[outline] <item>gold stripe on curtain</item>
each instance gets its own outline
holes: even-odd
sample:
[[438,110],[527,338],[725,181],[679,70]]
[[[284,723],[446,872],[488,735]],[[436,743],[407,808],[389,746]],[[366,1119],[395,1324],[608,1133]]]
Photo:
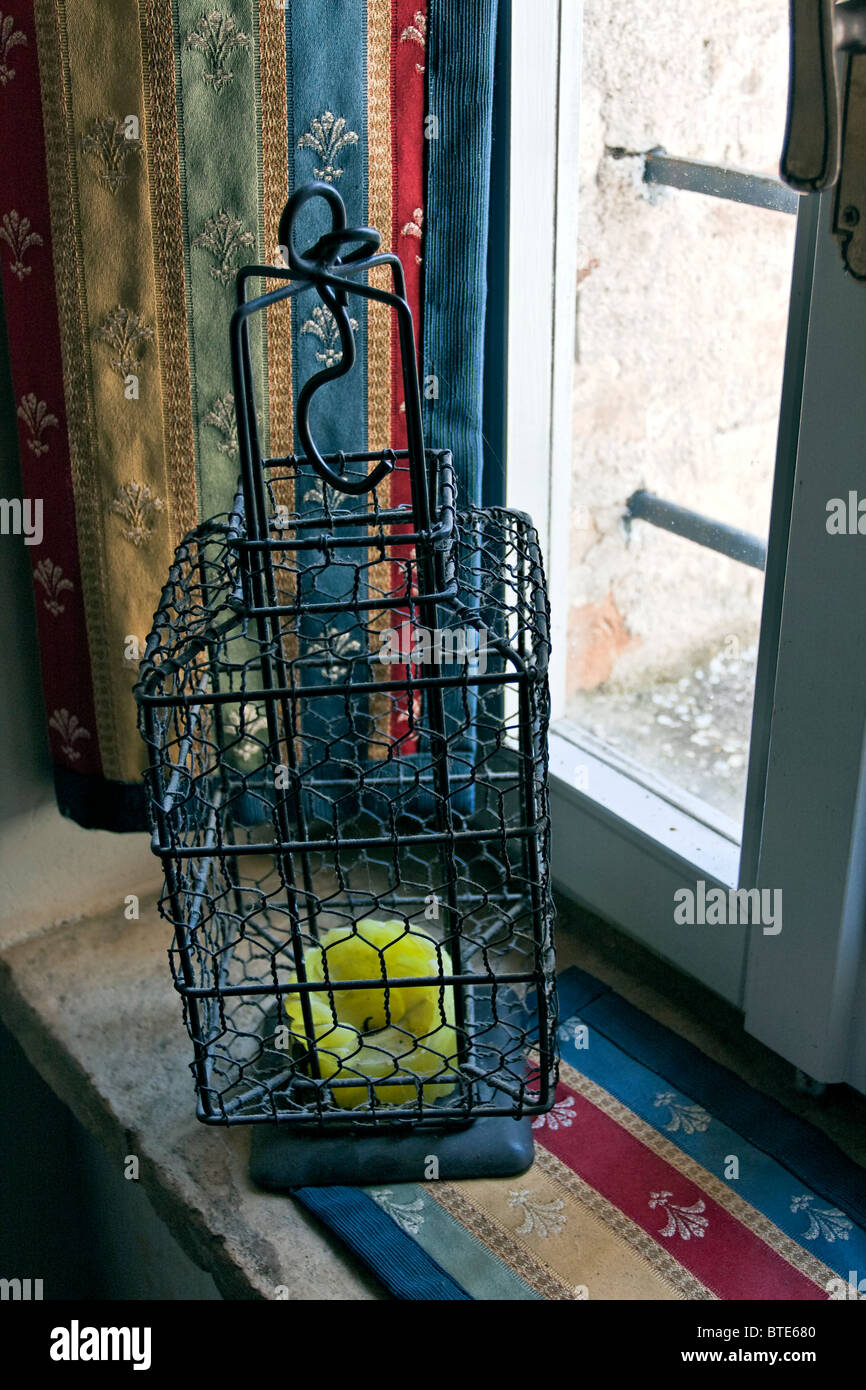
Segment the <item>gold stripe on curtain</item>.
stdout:
[[[136,643],[141,651],[173,549],[194,508],[185,458],[168,466],[166,436],[187,430],[182,415],[166,416],[160,361],[160,325],[147,165],[145,99],[137,4],[132,0],[96,7],[38,0],[36,6],[54,248],[76,515],[100,751],[106,778],[130,782],[138,779],[145,761],[131,691],[137,674]],[[168,342],[168,355],[176,365],[177,343]],[[183,385],[176,405],[183,407]]]

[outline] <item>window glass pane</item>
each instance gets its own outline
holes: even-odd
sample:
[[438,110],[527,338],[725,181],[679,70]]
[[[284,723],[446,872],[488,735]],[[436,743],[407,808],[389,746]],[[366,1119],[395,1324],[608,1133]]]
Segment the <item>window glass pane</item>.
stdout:
[[662,7],[640,0],[623,14],[596,0],[587,0],[583,57],[578,302],[575,347],[573,472],[568,639],[568,716],[627,759],[740,822],[742,816],[763,573],[640,520],[624,525],[628,497],[640,489],[767,540],[795,225],[794,216],[643,182],[643,152],[661,146],[671,155],[724,163],[776,175],[784,128],[788,53],[787,0],[711,0],[701,6],[674,0]]

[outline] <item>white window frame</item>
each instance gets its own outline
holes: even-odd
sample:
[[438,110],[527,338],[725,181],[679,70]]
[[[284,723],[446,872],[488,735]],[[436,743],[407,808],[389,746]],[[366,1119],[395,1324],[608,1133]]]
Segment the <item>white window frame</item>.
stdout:
[[[674,890],[700,877],[717,885],[735,882],[739,851],[729,828],[710,824],[637,783],[625,768],[617,768],[563,719],[565,694],[566,604],[556,600],[567,592],[568,527],[571,508],[571,404],[578,233],[577,177],[581,54],[582,5],[574,0],[515,0],[511,9],[510,158],[507,396],[507,504],[532,515],[541,540],[552,603],[551,693],[553,725],[550,737],[554,880],[565,893],[634,934],[730,999],[741,993],[744,933],[735,928],[721,950],[696,936],[687,941],[673,927],[671,906]],[[623,853],[635,864],[631,874],[622,873]]]
[[[813,1079],[850,1082],[866,1091],[866,1009],[860,1002],[866,993],[866,764],[864,734],[866,651],[844,671],[823,668],[807,690],[799,690],[793,676],[812,651],[810,632],[822,616],[828,656],[851,616],[828,621],[827,604],[804,577],[796,588],[798,603],[785,593],[789,541],[804,573],[818,564],[825,582],[866,585],[866,550],[846,556],[815,529],[822,488],[852,486],[850,449],[835,468],[822,470],[820,438],[845,437],[845,402],[836,393],[826,409],[826,365],[845,343],[862,344],[866,331],[866,285],[860,302],[839,287],[838,251],[828,229],[833,194],[800,200],[794,267],[742,847],[737,827],[705,806],[644,777],[564,720],[568,533],[571,508],[571,402],[578,232],[577,180],[582,5],[574,0],[515,0],[511,9],[509,275],[507,412],[507,503],[532,515],[542,543],[552,602],[552,724],[550,754],[554,881],[561,890],[629,933],[745,1011],[746,1026]],[[783,887],[784,927],[777,939],[745,925],[712,930],[680,927],[673,922],[674,891],[702,880],[710,885]],[[815,769],[816,755],[797,748],[797,723],[832,705],[841,688],[858,708],[829,739],[835,783]],[[820,817],[788,807],[793,774],[806,789],[810,776],[841,802],[826,846]],[[816,278],[832,304],[832,320],[811,315]],[[854,435],[866,441],[866,404],[855,412]],[[787,682],[780,710],[778,679]],[[808,342],[811,376],[805,376]]]

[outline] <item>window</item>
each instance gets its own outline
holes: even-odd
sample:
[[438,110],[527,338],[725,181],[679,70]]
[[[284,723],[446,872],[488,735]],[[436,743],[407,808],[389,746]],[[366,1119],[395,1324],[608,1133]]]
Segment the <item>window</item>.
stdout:
[[[554,875],[561,887],[745,1010],[747,1027],[814,1077],[866,1086],[866,1049],[853,1041],[866,964],[866,830],[859,828],[865,803],[866,640],[844,631],[866,576],[866,549],[833,545],[824,525],[827,498],[847,495],[866,446],[866,406],[848,376],[866,330],[866,289],[845,276],[831,234],[832,194],[796,199],[778,181],[787,81],[788,44],[786,0],[717,0],[699,9],[676,0],[663,10],[641,0],[624,17],[599,1],[515,0],[511,12],[508,400],[508,502],[532,514],[542,537],[553,604],[553,725],[551,751]],[[784,891],[785,929],[776,939],[747,924],[687,932],[673,920],[674,892],[702,881],[708,886],[766,886]]]

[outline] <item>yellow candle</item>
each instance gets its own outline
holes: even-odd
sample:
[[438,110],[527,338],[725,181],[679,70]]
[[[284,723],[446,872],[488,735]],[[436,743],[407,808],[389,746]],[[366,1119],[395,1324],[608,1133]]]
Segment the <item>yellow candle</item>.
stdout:
[[[320,944],[308,948],[304,955],[307,979],[322,983],[327,978],[333,985],[334,1011],[325,992],[310,995],[313,1027],[320,1072],[324,1079],[401,1082],[373,1087],[378,1101],[388,1104],[414,1103],[419,1089],[412,1078],[420,1078],[425,1102],[450,1094],[456,1082],[423,1082],[456,1065],[453,988],[436,985],[388,988],[386,997],[385,980],[416,976],[434,976],[451,972],[448,955],[432,938],[400,921],[363,919],[352,929],[336,928],[323,935]],[[334,1087],[332,1095],[343,1109],[370,1102],[368,1085]],[[285,1005],[295,1037],[303,1044],[305,1035],[300,995],[291,995]],[[382,987],[340,991],[340,980],[382,979]]]

